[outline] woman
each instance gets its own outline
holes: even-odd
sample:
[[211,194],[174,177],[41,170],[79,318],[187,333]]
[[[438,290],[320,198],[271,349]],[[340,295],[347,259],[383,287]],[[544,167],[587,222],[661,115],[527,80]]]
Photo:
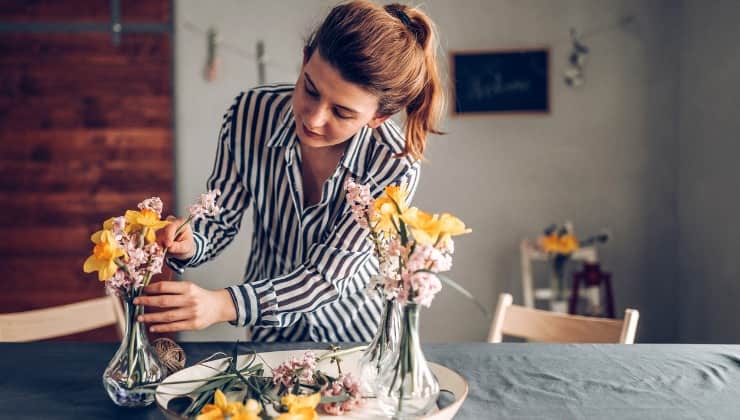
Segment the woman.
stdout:
[[[149,285],[137,303],[167,310],[143,315],[141,320],[152,324],[151,331],[163,332],[200,329],[222,321],[251,328],[254,341],[369,341],[379,321],[381,302],[363,292],[370,277],[378,271],[378,263],[366,238],[367,232],[355,222],[345,201],[344,183],[350,179],[372,185],[372,194],[379,197],[386,185],[407,183],[411,198],[416,187],[427,134],[436,132],[444,100],[436,63],[436,41],[431,20],[419,10],[396,4],[383,7],[363,0],[337,5],[305,44],[302,70],[295,85],[276,85],[260,87],[239,95],[223,119],[216,160],[207,188],[222,190],[222,214],[200,220],[175,239],[176,222],[159,231],[159,241],[169,249],[170,265],[179,271],[211,260],[230,243],[239,230],[244,210],[253,202],[254,235],[243,283],[220,290],[207,290],[189,282],[163,281]],[[389,118],[402,110],[406,111],[405,137]]]

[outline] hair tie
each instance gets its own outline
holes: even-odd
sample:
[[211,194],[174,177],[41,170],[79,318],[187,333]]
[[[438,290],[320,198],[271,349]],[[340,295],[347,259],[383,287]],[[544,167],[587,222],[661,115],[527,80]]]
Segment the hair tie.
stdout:
[[404,23],[405,26],[411,31],[415,34],[411,19],[409,17],[403,10],[393,8],[395,9],[391,9],[391,13]]

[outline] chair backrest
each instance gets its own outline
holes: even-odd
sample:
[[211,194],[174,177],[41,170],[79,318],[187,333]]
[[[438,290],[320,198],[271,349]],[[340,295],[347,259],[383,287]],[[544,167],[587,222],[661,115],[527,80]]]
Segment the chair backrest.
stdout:
[[639,311],[632,309],[626,309],[624,320],[619,320],[563,314],[529,308],[512,304],[514,298],[509,294],[505,293],[500,295],[489,334],[488,341],[492,343],[500,343],[504,335],[542,342],[583,343],[608,343],[633,344],[639,318]]
[[0,342],[20,342],[40,340],[72,334],[116,324],[119,337],[123,335],[125,327],[125,321],[119,300],[113,295],[65,305],[14,313],[0,314]]

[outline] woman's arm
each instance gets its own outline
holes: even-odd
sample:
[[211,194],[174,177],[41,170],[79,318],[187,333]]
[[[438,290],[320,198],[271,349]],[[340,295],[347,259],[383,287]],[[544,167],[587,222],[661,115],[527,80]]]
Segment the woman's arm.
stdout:
[[238,160],[247,158],[243,152],[241,156],[236,155],[235,149],[243,149],[245,144],[249,144],[249,139],[236,138],[233,128],[241,121],[240,115],[245,115],[239,111],[245,107],[244,101],[249,101],[253,96],[251,92],[239,95],[224,116],[220,131],[216,156],[212,171],[207,183],[207,190],[218,190],[222,192],[219,202],[222,211],[216,216],[209,216],[196,220],[194,224],[194,232],[184,231],[179,238],[174,238],[174,231],[183,221],[176,220],[171,229],[161,229],[160,243],[165,247],[169,246],[172,250],[167,262],[169,266],[181,274],[185,267],[197,266],[215,257],[232,242],[240,228],[243,214],[250,204],[251,194],[239,169]]

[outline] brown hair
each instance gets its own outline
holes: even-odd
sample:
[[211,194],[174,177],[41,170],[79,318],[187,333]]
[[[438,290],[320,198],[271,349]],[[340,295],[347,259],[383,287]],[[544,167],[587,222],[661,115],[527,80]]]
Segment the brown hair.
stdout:
[[437,66],[437,39],[434,32],[434,24],[428,16],[418,9],[398,4],[381,6],[368,1],[361,0],[345,3],[334,7],[318,29],[309,37],[304,50],[306,61],[318,49],[322,57],[336,68],[345,80],[361,86],[379,98],[378,116],[389,116],[406,109],[405,131],[406,143],[402,156],[409,155],[416,159],[422,159],[428,133],[442,134],[438,127],[445,101]]

